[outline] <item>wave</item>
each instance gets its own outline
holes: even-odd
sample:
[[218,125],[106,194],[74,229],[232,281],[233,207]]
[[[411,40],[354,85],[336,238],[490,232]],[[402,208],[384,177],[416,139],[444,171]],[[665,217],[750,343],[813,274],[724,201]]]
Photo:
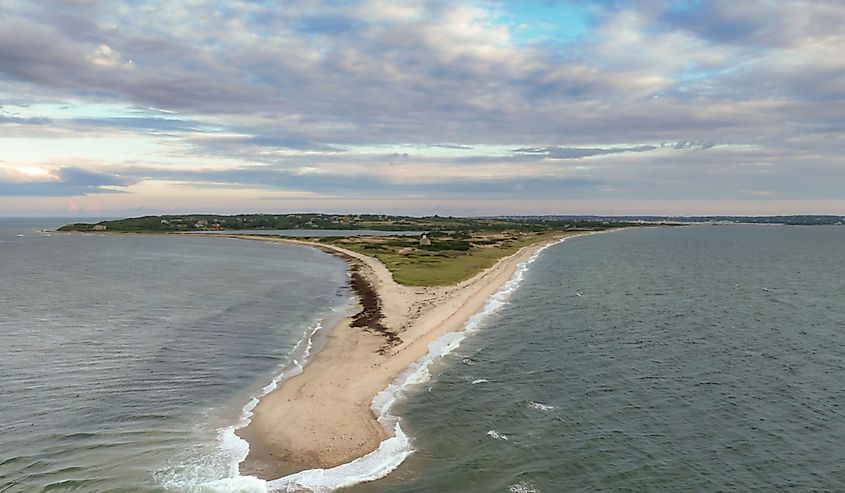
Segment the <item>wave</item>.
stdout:
[[509,485],[509,492],[514,493],[538,493],[537,489],[533,482],[525,481],[520,481],[520,482]]
[[572,236],[540,247],[529,258],[518,264],[512,277],[501,288],[488,298],[483,308],[468,319],[462,330],[445,334],[429,344],[429,352],[410,366],[390,385],[373,399],[372,408],[382,426],[394,435],[382,442],[376,450],[349,463],[328,469],[314,469],[301,472],[268,482],[268,491],[290,493],[302,491],[325,493],[336,489],[382,478],[398,467],[414,450],[410,440],[400,425],[400,418],[390,413],[392,406],[401,398],[416,386],[428,382],[431,378],[430,368],[433,363],[456,349],[467,336],[481,329],[483,321],[506,304],[507,300],[522,282],[530,264],[535,261],[546,248],[563,242]]
[[490,430],[485,434],[488,436],[497,440],[509,441],[509,437],[506,435],[498,433],[496,430]]
[[530,401],[527,405],[529,408],[542,411],[551,411],[556,409],[555,406],[534,401]]
[[[277,388],[280,383],[301,373],[312,355],[316,339],[324,326],[324,320],[318,320],[308,327],[304,336],[287,355],[290,359],[266,385],[242,407],[240,415],[236,423],[217,430],[217,446],[211,457],[197,457],[189,458],[172,470],[159,475],[162,486],[172,490],[195,493],[268,493],[267,482],[254,476],[241,476],[239,470],[239,466],[249,454],[249,443],[237,435],[237,431],[247,426],[250,422],[255,408],[261,399]],[[209,476],[220,473],[221,468],[226,477],[211,480]]]
[[505,305],[507,300],[522,282],[529,266],[547,248],[579,235],[574,235],[540,247],[527,259],[518,264],[512,277],[501,288],[488,298],[483,308],[468,319],[461,330],[445,334],[429,344],[429,352],[410,366],[372,400],[372,409],[379,422],[391,436],[383,441],[376,450],[345,464],[326,469],[310,469],[272,480],[265,481],[252,476],[241,476],[238,471],[239,465],[249,453],[249,444],[234,433],[248,424],[258,400],[276,388],[281,381],[301,373],[312,348],[314,336],[321,327],[319,323],[301,343],[306,343],[305,356],[284,371],[262,390],[261,394],[244,406],[242,416],[238,423],[220,430],[219,437],[221,448],[229,458],[230,469],[228,478],[204,482],[187,490],[199,493],[221,493],[225,492],[252,493],[280,492],[289,493],[299,492],[326,493],[336,489],[383,478],[398,467],[414,450],[410,439],[401,427],[400,418],[390,413],[393,405],[413,388],[431,380],[430,365],[455,350],[468,335],[478,331],[485,319]]

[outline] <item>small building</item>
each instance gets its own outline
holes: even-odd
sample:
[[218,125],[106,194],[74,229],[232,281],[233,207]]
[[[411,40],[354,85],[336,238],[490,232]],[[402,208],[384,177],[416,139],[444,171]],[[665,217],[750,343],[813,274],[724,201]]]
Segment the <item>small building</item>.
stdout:
[[97,224],[92,227],[93,231],[103,231],[107,230],[107,226],[102,224]]
[[427,235],[428,234],[422,234],[419,241],[419,245],[422,246],[429,246],[431,245],[431,241]]

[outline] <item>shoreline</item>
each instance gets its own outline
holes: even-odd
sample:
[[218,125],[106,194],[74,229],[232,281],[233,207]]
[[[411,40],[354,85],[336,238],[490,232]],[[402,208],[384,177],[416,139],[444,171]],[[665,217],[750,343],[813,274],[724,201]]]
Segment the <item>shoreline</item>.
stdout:
[[299,240],[233,235],[227,237],[314,247],[345,260],[349,267],[350,281],[359,303],[360,311],[331,327],[322,350],[315,354],[303,371],[260,399],[247,426],[237,431],[238,436],[250,443],[250,453],[240,465],[240,473],[271,481],[283,481],[315,469],[323,472],[361,460],[389,442],[401,438],[407,441],[396,422],[383,422],[375,407],[387,408],[389,403],[377,407],[375,399],[394,386],[396,381],[430,353],[430,344],[446,334],[461,331],[474,316],[484,309],[489,299],[514,277],[518,269],[544,248],[570,238],[585,235],[575,233],[527,246],[467,280],[452,286],[417,287],[398,285],[389,270],[377,259],[331,245]]
[[[271,242],[315,248],[345,261],[359,311],[321,330],[321,343],[293,376],[274,379],[272,390],[257,397],[244,408],[246,414],[243,423],[223,429],[243,445],[243,455],[236,453],[229,477],[212,483],[217,486],[239,484],[254,486],[259,491],[326,491],[384,478],[414,452],[410,438],[401,430],[399,418],[388,413],[392,404],[404,395],[406,387],[427,381],[429,364],[455,349],[466,336],[477,329],[484,318],[497,309],[520,283],[527,266],[543,249],[571,238],[619,230],[614,228],[608,230],[565,233],[527,245],[467,280],[452,285],[423,287],[396,284],[390,271],[378,259],[330,244],[307,240],[239,234],[195,234],[199,236]],[[124,233],[102,232],[106,235]]]

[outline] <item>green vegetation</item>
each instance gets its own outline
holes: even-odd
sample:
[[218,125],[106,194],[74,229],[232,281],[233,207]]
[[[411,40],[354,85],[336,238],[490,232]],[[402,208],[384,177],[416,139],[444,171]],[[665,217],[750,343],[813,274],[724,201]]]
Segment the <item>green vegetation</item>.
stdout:
[[68,231],[155,232],[211,231],[220,230],[286,230],[303,229],[326,230],[362,230],[448,232],[455,233],[455,240],[477,231],[502,231],[513,230],[529,232],[539,232],[553,230],[576,230],[604,228],[616,225],[615,221],[601,220],[551,220],[539,218],[466,218],[433,216],[425,217],[393,216],[368,214],[349,215],[305,213],[301,214],[246,214],[227,216],[202,214],[149,216],[99,222],[95,224],[78,223],[62,226],[59,231]]
[[431,243],[422,243],[418,237],[385,236],[377,237],[327,237],[310,239],[336,245],[378,258],[390,269],[397,283],[416,286],[449,285],[467,279],[523,246],[575,231],[594,231],[617,227],[696,222],[752,222],[794,224],[842,224],[845,218],[838,216],[731,217],[723,216],[685,218],[681,217],[630,216],[624,217],[577,216],[534,216],[478,218],[444,217],[437,216],[419,217],[366,214],[343,215],[335,214],[301,213],[297,214],[246,214],[226,216],[201,214],[149,216],[101,222],[94,224],[80,223],[63,226],[59,231],[164,233],[197,231],[292,230],[349,230],[422,231],[428,234]]
[[427,233],[427,242],[415,236],[322,237],[311,240],[335,245],[376,257],[384,263],[399,283],[414,286],[448,285],[460,282],[495,264],[498,259],[513,253],[523,246],[557,237],[572,231],[598,230],[629,225],[606,220],[527,218],[492,218],[420,217],[373,215],[291,214],[275,215],[254,214],[229,216],[209,215],[184,215],[148,216],[89,224],[81,223],[63,226],[59,231],[90,231],[158,233],[227,230],[237,231],[250,230],[349,230],[422,231]]
[[322,237],[318,241],[335,245],[364,254],[376,257],[391,271],[395,280],[401,284],[416,286],[448,285],[460,282],[495,264],[498,259],[516,252],[520,247],[561,236],[566,233],[549,231],[543,232],[529,232],[505,231],[490,233],[476,233],[463,240],[458,240],[449,234],[435,235],[431,238],[431,245],[420,245],[419,238],[375,237]]

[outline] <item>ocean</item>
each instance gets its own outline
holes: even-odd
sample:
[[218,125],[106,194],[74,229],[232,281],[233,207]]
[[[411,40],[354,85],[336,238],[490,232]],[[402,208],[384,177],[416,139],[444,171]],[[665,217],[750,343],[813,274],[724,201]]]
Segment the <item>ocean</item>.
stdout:
[[[845,228],[740,225],[633,229],[574,238],[545,249],[471,321],[468,333],[449,337],[432,348],[443,355],[413,377],[390,412],[398,417],[415,451],[386,478],[342,490],[352,493],[457,492],[845,491]],[[226,479],[243,450],[231,432],[248,414],[250,400],[269,389],[285,367],[295,371],[314,329],[350,311],[343,263],[319,252],[280,245],[215,238],[43,234],[6,220],[0,223],[0,379],[0,492],[61,491],[236,491]],[[262,484],[239,483],[248,491],[260,491]]]
[[254,398],[269,390],[285,370],[294,372],[319,333],[351,310],[344,262],[316,250],[277,244],[221,238],[127,235],[41,234],[40,229],[61,225],[61,221],[1,220],[0,229],[0,492],[82,491],[95,492],[233,491],[229,481],[247,445],[232,433],[243,424]]
[[527,270],[519,288],[454,351],[431,370],[437,375],[394,409],[417,451],[386,479],[347,490],[351,493],[476,492],[720,492],[748,491],[845,492],[845,228],[739,225],[635,229],[575,238],[545,250]]

